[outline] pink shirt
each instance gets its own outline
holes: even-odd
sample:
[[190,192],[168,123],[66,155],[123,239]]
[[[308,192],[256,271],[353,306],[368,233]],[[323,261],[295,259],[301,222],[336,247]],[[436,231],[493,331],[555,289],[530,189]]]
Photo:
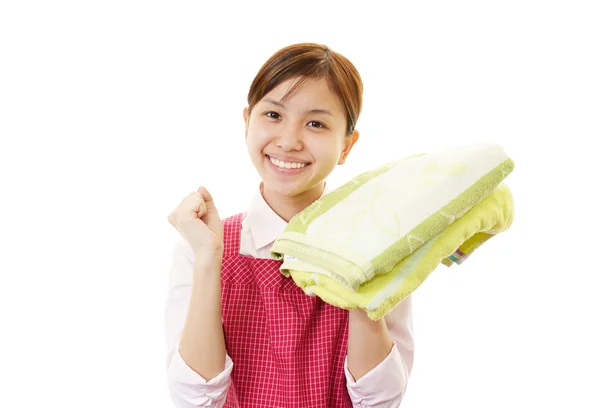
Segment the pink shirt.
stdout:
[[[178,350],[179,339],[184,326],[191,293],[194,255],[187,243],[182,239],[175,246],[172,265],[169,278],[169,288],[165,314],[165,331],[167,346],[167,381],[171,395],[176,407],[181,408],[204,407],[220,407],[224,405],[231,378],[233,363],[227,354],[224,371],[208,382],[188,366],[182,358]],[[405,393],[407,383],[413,364],[412,305],[410,295],[384,318],[394,343],[392,350],[382,362],[356,382],[348,370],[346,358],[345,371],[348,392],[354,407],[370,407],[385,408],[398,407]],[[270,249],[274,241],[287,225],[267,204],[259,191],[257,191],[247,210],[242,222],[240,249],[241,254],[261,258],[271,259]]]

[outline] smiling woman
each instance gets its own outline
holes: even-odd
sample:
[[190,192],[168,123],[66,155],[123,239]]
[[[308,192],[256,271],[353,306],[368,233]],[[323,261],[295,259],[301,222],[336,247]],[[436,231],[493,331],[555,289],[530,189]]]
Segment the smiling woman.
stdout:
[[[337,166],[343,164],[360,136],[355,128],[362,106],[362,81],[354,65],[344,57],[321,44],[302,43],[289,46],[275,53],[260,69],[250,88],[247,107],[243,109],[246,145],[252,162],[262,180],[250,205],[245,212],[221,221],[211,196],[204,187],[187,196],[168,218],[184,238],[175,249],[167,309],[168,375],[172,398],[179,407],[207,406],[364,407],[397,407],[404,396],[413,361],[413,346],[410,296],[383,319],[372,322],[361,309],[349,311],[327,304],[317,297],[307,295],[280,271],[281,262],[273,259],[270,249],[291,218],[326,193],[326,179]],[[170,317],[181,325],[169,324]]]
[[[274,211],[286,221],[321,196],[325,183],[325,179],[338,164],[342,164],[360,135],[356,130],[346,135],[347,121],[343,106],[338,96],[332,92],[325,78],[292,78],[280,83],[255,105],[252,111],[248,108],[244,109],[244,117],[246,124],[246,140],[249,154],[254,165],[263,180],[263,196]],[[291,207],[285,197],[295,196],[295,204]],[[296,171],[282,171],[281,167],[292,170]],[[309,164],[299,168],[298,164]]]

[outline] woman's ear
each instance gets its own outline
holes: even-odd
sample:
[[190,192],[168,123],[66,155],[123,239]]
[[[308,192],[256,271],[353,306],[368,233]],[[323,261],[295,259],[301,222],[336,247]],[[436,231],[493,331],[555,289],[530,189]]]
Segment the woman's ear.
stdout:
[[243,112],[243,117],[245,124],[245,137],[247,140],[248,132],[249,116],[248,107],[244,107]]
[[360,135],[358,131],[354,130],[351,135],[346,136],[344,139],[344,145],[339,161],[338,160],[338,165],[344,164],[346,159],[355,143],[358,141]]

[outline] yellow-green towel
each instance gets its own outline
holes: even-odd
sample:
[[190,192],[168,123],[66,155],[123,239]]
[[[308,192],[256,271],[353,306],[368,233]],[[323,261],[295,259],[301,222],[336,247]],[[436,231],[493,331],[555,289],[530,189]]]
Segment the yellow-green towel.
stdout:
[[474,144],[431,154],[414,155],[360,175],[318,200],[293,218],[272,247],[273,257],[284,260],[280,271],[292,278],[308,294],[318,296],[328,303],[347,309],[363,308],[373,320],[381,318],[418,287],[439,264],[460,263],[489,238],[509,228],[513,220],[514,208],[510,189],[501,183],[514,168],[514,164],[499,145],[492,144]]

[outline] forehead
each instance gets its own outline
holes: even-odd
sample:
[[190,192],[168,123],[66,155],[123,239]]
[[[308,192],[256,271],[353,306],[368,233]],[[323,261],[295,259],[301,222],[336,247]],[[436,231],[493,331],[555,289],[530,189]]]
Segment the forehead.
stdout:
[[329,87],[325,78],[309,78],[283,100],[282,99],[289,91],[301,78],[295,78],[289,79],[281,83],[265,96],[271,98],[284,104],[286,108],[294,109],[296,108],[304,110],[309,109],[323,109],[331,111],[334,114],[344,115],[343,107],[339,98]]

